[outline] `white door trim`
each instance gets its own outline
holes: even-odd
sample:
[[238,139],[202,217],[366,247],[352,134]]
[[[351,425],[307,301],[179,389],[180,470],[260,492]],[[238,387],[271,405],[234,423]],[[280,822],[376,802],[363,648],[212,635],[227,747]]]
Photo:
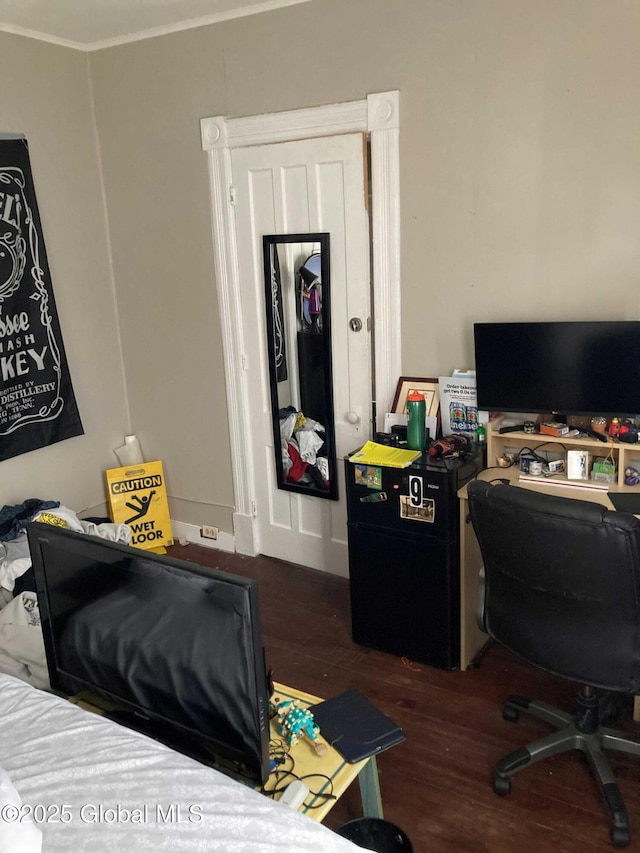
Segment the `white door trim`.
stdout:
[[232,206],[233,200],[231,152],[233,148],[290,141],[353,132],[368,133],[371,141],[372,211],[373,336],[378,428],[390,407],[398,378],[401,374],[399,136],[399,91],[370,94],[365,100],[264,115],[230,119],[220,116],[201,119],[202,148],[208,155],[216,281],[222,331],[232,466],[235,493],[234,530],[236,551],[251,555],[258,553],[255,524],[254,473],[250,450],[250,424],[246,375],[247,368],[243,337],[236,241]]

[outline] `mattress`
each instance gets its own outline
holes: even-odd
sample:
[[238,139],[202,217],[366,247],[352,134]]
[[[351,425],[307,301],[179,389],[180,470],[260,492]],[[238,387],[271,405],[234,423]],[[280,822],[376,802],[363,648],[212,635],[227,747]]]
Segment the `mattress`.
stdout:
[[0,823],[5,815],[14,821],[33,819],[42,832],[42,853],[117,851],[121,853],[148,851],[220,851],[224,853],[356,853],[360,848],[305,816],[137,732],[92,713],[8,675],[0,675],[0,762],[21,798],[20,815],[0,809]]

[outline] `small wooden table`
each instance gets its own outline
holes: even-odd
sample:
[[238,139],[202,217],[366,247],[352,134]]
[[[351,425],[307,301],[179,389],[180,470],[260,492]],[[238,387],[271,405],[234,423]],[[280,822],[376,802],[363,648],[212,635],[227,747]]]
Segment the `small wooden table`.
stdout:
[[[318,756],[310,742],[303,738],[291,748],[290,753],[295,763],[295,777],[302,777],[319,774],[317,779],[308,778],[305,782],[311,790],[304,803],[298,810],[320,823],[357,776],[359,783],[364,817],[383,818],[383,813],[376,759],[374,755],[356,764],[347,763],[337,751],[319,735],[318,740],[327,747],[326,755]],[[275,683],[274,702],[298,700],[298,706],[304,709],[321,702],[322,698]],[[116,706],[87,692],[83,692],[68,698],[71,702],[90,712],[101,714]],[[295,778],[283,779],[273,772],[262,789],[267,792],[279,786],[284,787]],[[280,743],[284,740],[277,729],[277,718],[270,722],[271,743]],[[281,791],[273,797],[277,800],[283,795]]]
[[[355,764],[350,764],[331,746],[320,735],[318,741],[327,746],[327,753],[321,757],[317,755],[311,743],[305,739],[299,740],[291,749],[291,755],[295,763],[295,775],[300,778],[312,774],[320,774],[317,779],[310,778],[305,781],[310,790],[310,794],[299,810],[320,823],[357,776],[359,782],[364,816],[383,818],[383,813],[376,760],[375,755]],[[322,701],[319,697],[276,683],[273,702],[297,700],[299,707],[307,708]],[[277,719],[271,721],[271,735],[274,742],[280,742],[282,738],[277,729]],[[272,774],[264,787],[265,791],[273,790],[279,783],[276,775]],[[323,794],[332,794],[335,799],[324,798]],[[273,797],[279,800],[281,792]],[[282,784],[287,784],[285,779]]]

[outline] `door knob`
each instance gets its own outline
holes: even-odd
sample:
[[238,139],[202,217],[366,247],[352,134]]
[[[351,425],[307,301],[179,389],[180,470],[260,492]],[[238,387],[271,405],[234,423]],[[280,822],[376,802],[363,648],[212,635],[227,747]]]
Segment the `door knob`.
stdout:
[[363,325],[362,320],[358,317],[354,317],[349,320],[349,325],[352,331],[357,332],[361,330]]
[[354,411],[350,411],[347,415],[347,421],[351,424],[355,424],[359,423],[360,419],[360,415],[356,412]]

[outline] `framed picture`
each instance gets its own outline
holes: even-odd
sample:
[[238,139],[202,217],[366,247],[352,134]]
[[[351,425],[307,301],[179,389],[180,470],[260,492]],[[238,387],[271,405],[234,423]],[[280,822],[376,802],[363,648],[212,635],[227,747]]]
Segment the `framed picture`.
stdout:
[[438,417],[440,404],[438,378],[399,377],[391,412],[399,414],[407,414],[406,404],[407,396],[413,391],[418,391],[424,395],[426,406],[426,416]]

